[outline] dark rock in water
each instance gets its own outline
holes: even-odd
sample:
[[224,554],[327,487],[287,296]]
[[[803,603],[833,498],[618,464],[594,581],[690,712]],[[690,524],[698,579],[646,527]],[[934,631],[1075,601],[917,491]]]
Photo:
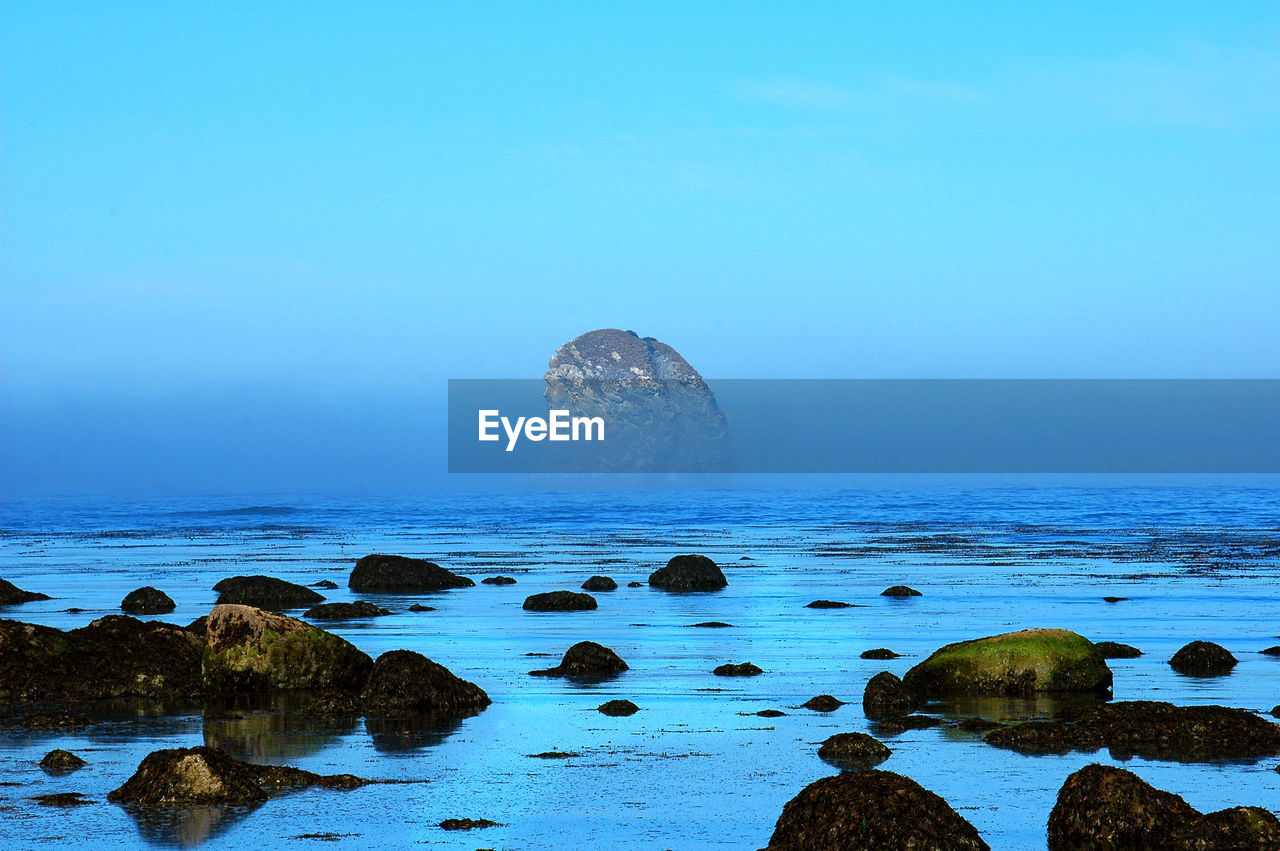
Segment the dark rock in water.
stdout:
[[595,610],[598,604],[595,599],[588,594],[562,590],[537,594],[528,597],[524,602],[522,608],[528,611],[551,612]]
[[1003,723],[989,720],[974,716],[963,720],[956,725],[957,728],[964,731],[974,733],[985,733],[995,729],[999,729],[1005,727]]
[[190,632],[203,638],[206,634],[208,617],[205,615],[196,619],[186,626],[185,629]]
[[674,348],[651,338],[643,338],[619,329],[603,329],[586,333],[561,346],[551,360],[545,376],[545,396],[548,410],[570,410],[575,417],[602,417],[608,424],[608,440],[595,443],[575,443],[574,462],[564,471],[615,472],[723,472],[731,470],[730,440],[726,422],[712,392],[700,375]]
[[1170,660],[1169,664],[1176,671],[1183,674],[1195,676],[1217,676],[1229,674],[1237,663],[1236,658],[1222,646],[1211,642],[1193,641],[1179,649]]
[[350,575],[348,585],[353,590],[360,593],[412,593],[429,592],[475,586],[474,580],[458,575],[428,560],[394,555],[372,554],[358,560]]
[[0,578],[0,606],[6,606],[41,600],[48,600],[53,598],[41,593],[24,591],[6,580]]
[[87,716],[76,713],[64,712],[40,712],[26,715],[16,719],[11,718],[0,720],[0,726],[18,727],[25,730],[38,731],[61,731],[93,726],[99,722]]
[[483,578],[481,581],[482,584],[493,585],[509,585],[516,584],[517,580],[513,577],[502,575],[496,575]]
[[1280,726],[1245,710],[1216,706],[1179,707],[1165,702],[1130,701],[1104,704],[1061,714],[1057,720],[1030,722],[998,730],[985,737],[988,744],[1026,754],[1063,754],[1073,751],[1093,751],[1106,746],[1117,759],[1138,756],[1150,759],[1188,761],[1211,761],[1219,759],[1246,759],[1280,755]]
[[1258,652],[1264,655],[1273,656],[1280,656],[1280,645],[1270,647]]
[[111,615],[69,632],[10,620],[0,620],[0,701],[79,702],[119,697],[140,697],[164,700],[198,696],[201,692],[201,657],[204,641],[200,636],[178,626],[155,621],[144,622],[125,615]]
[[312,584],[311,587],[329,590],[334,590],[340,587],[337,583],[331,580],[325,579]]
[[707,622],[702,622],[686,625],[690,627],[705,628],[730,628],[734,625],[725,622],[717,621],[709,621]]
[[353,602],[344,602],[326,603],[311,607],[304,613],[304,617],[315,619],[336,620],[342,620],[382,616],[393,614],[388,610],[377,606],[366,601],[357,601]]
[[748,556],[741,556],[738,561],[753,561],[752,557]]
[[253,607],[240,605],[217,605],[208,616],[203,668],[204,682],[212,693],[267,691],[297,689],[325,689],[352,690],[361,688],[374,664],[371,659],[344,639],[299,620]]
[[827,600],[815,600],[805,605],[805,608],[816,609],[840,609],[854,607],[854,605],[846,602]]
[[627,583],[627,587],[631,588],[635,588],[644,587],[644,583],[637,581],[631,581]]
[[1104,659],[1118,658],[1123,659],[1140,657],[1143,653],[1137,648],[1126,644],[1109,641],[1103,641],[1101,642],[1096,642],[1095,646]]
[[581,753],[575,752],[546,751],[539,753],[526,755],[530,758],[545,759],[567,759],[580,757]]
[[1105,596],[1102,598],[1105,602],[1110,603],[1114,603],[1126,601],[1130,598],[1119,596]]
[[766,709],[753,713],[760,717],[770,718],[785,717],[787,713],[774,709]]
[[718,590],[727,586],[727,581],[722,572],[713,560],[704,556],[693,554],[675,556],[662,568],[651,574],[648,581],[649,585],[663,590],[684,592]]
[[176,606],[174,602],[168,595],[156,588],[148,586],[131,591],[121,602],[121,609],[127,613],[148,615],[159,614],[165,614],[173,611]]
[[762,669],[750,662],[742,663],[728,663],[720,665],[713,670],[713,674],[717,676],[728,677],[749,677],[759,675],[763,673]]
[[1114,767],[1092,764],[1070,775],[1061,788],[1048,822],[1048,846],[1051,851],[1093,848],[1123,849],[1170,848],[1280,848],[1280,819],[1260,807],[1240,807],[1203,815],[1177,795],[1154,788],[1131,772]]
[[901,655],[887,648],[876,648],[865,651],[860,654],[860,658],[871,660],[887,660],[897,658]]
[[802,704],[803,707],[814,711],[825,712],[830,712],[834,711],[846,703],[828,694],[822,694],[814,697]]
[[436,611],[436,607],[427,606],[416,603],[407,608],[411,612],[419,612]]
[[618,586],[615,580],[606,576],[595,575],[591,577],[582,584],[581,589],[593,592],[606,592],[616,590]]
[[240,604],[273,611],[309,606],[323,601],[324,597],[307,587],[272,577],[256,575],[231,577],[221,580],[212,589],[220,593],[216,604]]
[[888,747],[871,736],[857,731],[832,735],[824,741],[817,752],[819,757],[842,768],[869,768],[887,759],[893,753]]
[[605,715],[613,717],[626,717],[635,714],[640,708],[630,700],[622,699],[615,699],[607,702],[597,707],[597,711]]
[[83,767],[89,763],[68,750],[56,749],[47,753],[38,764],[47,771],[70,771]]
[[918,699],[904,687],[903,681],[890,672],[884,671],[872,677],[868,682],[864,690],[863,701],[864,714],[869,718],[875,720],[887,719],[909,715],[919,704]]
[[966,695],[981,696],[1029,696],[1045,693],[1108,693],[1112,684],[1112,674],[1095,645],[1076,633],[1059,629],[1032,629],[946,645],[910,670],[902,680],[906,688],[920,698]]
[[314,786],[337,789],[357,788],[370,782],[350,775],[325,776],[286,766],[261,766],[238,761],[219,748],[201,747],[157,750],[145,757],[134,774],[122,786],[108,794],[108,800],[117,803],[136,803],[146,805],[195,804],[252,804],[266,801],[268,789],[300,789]]
[[85,797],[82,793],[74,792],[58,793],[38,795],[31,799],[41,806],[60,807],[68,807],[92,804],[92,800]]
[[873,721],[872,729],[880,735],[895,736],[911,730],[927,729],[943,725],[943,721],[937,718],[920,714],[907,715]]
[[1273,717],[1280,718],[1280,705],[1276,705],[1278,706],[1273,707],[1270,713]]
[[601,678],[614,676],[628,669],[627,664],[612,650],[595,642],[583,641],[573,645],[565,654],[560,664],[554,668],[531,671],[530,674],[537,676],[548,676],[572,678]]
[[881,596],[900,598],[922,596],[921,592],[907,586],[901,585],[896,585],[888,588],[881,592]]
[[442,820],[439,825],[440,828],[447,831],[470,830],[498,826],[502,826],[498,823],[488,819],[454,818]]
[[874,768],[843,773],[813,782],[784,806],[768,846],[769,851],[877,851],[881,849],[929,849],[933,851],[986,851],[989,847],[970,824],[953,810],[945,800],[904,776]]
[[360,710],[367,715],[395,716],[408,714],[442,716],[454,716],[470,714],[484,709],[492,702],[485,691],[475,684],[458,677],[443,666],[414,651],[396,650],[379,655],[359,696]]

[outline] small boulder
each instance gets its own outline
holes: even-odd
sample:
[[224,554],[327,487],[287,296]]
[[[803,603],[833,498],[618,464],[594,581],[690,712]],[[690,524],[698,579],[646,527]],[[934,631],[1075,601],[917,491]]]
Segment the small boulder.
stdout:
[[1092,764],[1070,775],[1060,789],[1048,822],[1048,846],[1051,851],[1090,848],[1280,848],[1280,820],[1266,810],[1258,807],[1241,807],[1203,815],[1177,795],[1154,788],[1130,771],[1114,767]]
[[458,575],[428,560],[394,555],[372,554],[360,559],[351,572],[348,584],[351,589],[359,593],[420,593],[475,586],[474,580]]
[[332,620],[343,620],[374,617],[393,614],[388,610],[380,607],[366,601],[357,601],[353,602],[339,602],[319,604],[310,608],[304,613],[304,617],[313,619]]
[[298,689],[302,688],[352,690],[361,688],[373,665],[372,659],[343,639],[299,620],[253,607],[240,605],[217,605],[208,616],[203,670],[205,684],[214,693]]
[[6,580],[0,578],[0,606],[14,605],[28,602],[53,599],[47,595],[41,593],[26,591],[18,588]]
[[644,583],[637,581],[631,581],[627,583],[627,587],[631,588],[635,588],[644,587]]
[[818,751],[818,757],[841,768],[869,768],[882,762],[890,756],[892,752],[888,747],[870,735],[858,732],[849,732],[832,735],[823,742]]
[[144,615],[165,614],[173,611],[176,606],[174,602],[168,595],[156,588],[147,586],[135,590],[126,595],[121,604],[121,609],[129,614]]
[[872,728],[877,734],[885,736],[895,736],[911,730],[927,729],[940,726],[944,723],[941,719],[921,714],[911,714],[872,721]]
[[326,579],[311,584],[311,587],[329,590],[335,590],[340,587],[337,583],[331,580]]
[[57,772],[74,770],[86,766],[87,762],[72,752],[61,749],[56,749],[47,753],[38,764],[47,771]]
[[359,696],[360,709],[366,714],[385,716],[412,714],[455,716],[470,714],[484,709],[492,702],[485,691],[475,684],[458,677],[443,666],[416,652],[396,649],[378,657]]
[[498,823],[489,819],[455,818],[448,818],[439,823],[440,828],[447,831],[453,831],[479,829],[497,826],[502,826]]
[[39,806],[58,807],[62,808],[92,804],[92,800],[85,797],[83,793],[75,792],[65,792],[61,793],[44,794],[33,796],[31,800],[35,801]]
[[614,651],[595,642],[583,641],[575,644],[566,652],[560,664],[554,668],[531,671],[531,675],[539,676],[562,677],[573,679],[592,679],[610,677],[627,670],[628,666]]
[[1096,642],[1095,646],[1104,659],[1108,659],[1117,658],[1122,659],[1137,658],[1142,656],[1142,651],[1135,647],[1121,643],[1109,641],[1103,641],[1101,642]]
[[864,651],[860,654],[860,658],[870,660],[887,660],[897,658],[901,655],[887,648],[877,648]]
[[1044,693],[1104,694],[1111,690],[1112,674],[1097,648],[1083,636],[1063,629],[1032,629],[946,645],[909,670],[903,679],[904,686],[919,697],[926,698],[966,695],[979,696],[1031,696]]
[[727,586],[728,582],[721,570],[713,560],[702,555],[691,554],[677,556],[670,559],[666,566],[652,573],[648,581],[649,585],[668,591],[690,592],[719,590]]
[[598,605],[596,600],[588,594],[562,590],[531,595],[524,602],[522,608],[527,611],[550,612],[577,611],[594,610]]
[[763,673],[762,669],[750,662],[742,663],[729,663],[723,664],[715,668],[712,673],[717,676],[728,677],[751,677],[759,675]]
[[730,628],[734,625],[721,621],[709,621],[705,622],[701,622],[687,625],[687,626],[698,628]]
[[483,578],[481,581],[482,584],[498,586],[517,584],[517,580],[513,577],[502,575],[496,575]]
[[766,709],[755,712],[755,715],[760,717],[769,718],[785,717],[786,713],[782,711],[774,709]]
[[581,587],[584,590],[594,592],[607,592],[616,590],[618,586],[615,580],[607,576],[595,575],[585,581]]
[[889,671],[883,671],[872,677],[868,682],[864,690],[863,701],[864,714],[870,719],[875,720],[889,719],[909,715],[920,704],[915,696],[904,686],[903,681]]
[[841,609],[853,607],[855,605],[846,602],[829,600],[815,600],[805,605],[805,608],[814,609]]
[[888,588],[881,592],[881,596],[896,598],[917,597],[923,594],[917,590],[904,585],[896,585]]
[[1177,651],[1169,662],[1170,666],[1180,674],[1205,677],[1228,675],[1239,661],[1222,646],[1211,642],[1201,641],[1192,641]]
[[597,709],[602,714],[613,717],[626,717],[635,714],[640,708],[633,702],[626,699],[614,699],[600,705]]
[[814,697],[802,704],[803,707],[814,711],[825,712],[830,712],[834,711],[846,703],[829,694],[822,694]]
[[985,851],[989,848],[974,828],[940,797],[905,776],[874,769],[845,772],[813,782],[784,806],[768,846],[769,851],[869,851],[883,849],[932,849],[936,851]]
[[213,590],[220,592],[216,604],[232,604],[245,605],[270,611],[305,607],[324,601],[323,596],[304,586],[267,576],[255,575],[230,577],[222,580],[213,586]]
[[417,613],[421,612],[436,611],[435,607],[428,606],[416,603],[409,606],[408,611]]
[[1280,656],[1280,645],[1276,645],[1259,651],[1261,654],[1271,656]]

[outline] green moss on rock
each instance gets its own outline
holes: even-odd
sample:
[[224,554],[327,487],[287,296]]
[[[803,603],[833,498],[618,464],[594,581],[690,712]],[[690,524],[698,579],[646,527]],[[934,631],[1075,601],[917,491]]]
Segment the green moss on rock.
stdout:
[[1112,675],[1101,654],[1091,641],[1076,633],[1059,629],[1032,629],[946,645],[909,671],[902,681],[909,691],[924,698],[960,695],[1026,696],[1044,693],[1104,693],[1111,689]]

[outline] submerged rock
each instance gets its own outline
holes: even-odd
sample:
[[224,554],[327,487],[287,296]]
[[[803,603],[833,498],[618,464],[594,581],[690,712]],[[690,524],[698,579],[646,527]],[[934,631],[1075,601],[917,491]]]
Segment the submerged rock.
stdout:
[[517,580],[513,577],[502,575],[484,577],[480,582],[483,584],[499,586],[517,584]]
[[637,581],[631,581],[627,583],[627,587],[631,588],[635,588],[644,587],[644,583]]
[[614,676],[628,669],[627,664],[612,650],[595,642],[583,641],[575,644],[566,652],[560,664],[554,668],[531,671],[530,675],[574,678],[600,678]]
[[61,749],[56,749],[47,753],[38,764],[47,771],[71,771],[86,766],[87,762],[72,752]]
[[768,846],[769,851],[876,851],[882,849],[929,849],[933,851],[987,851],[988,847],[973,827],[950,807],[945,800],[905,776],[874,769],[841,773],[812,783],[784,806]]
[[805,608],[816,609],[840,609],[854,607],[854,604],[839,601],[827,600],[815,600],[805,605]]
[[1121,658],[1119,659],[1137,658],[1143,655],[1139,649],[1130,645],[1109,641],[1103,641],[1101,642],[1095,642],[1095,646],[1104,659]]
[[410,714],[441,716],[465,715],[480,711],[492,703],[486,692],[477,685],[458,677],[441,665],[416,652],[396,649],[378,657],[359,696],[359,705],[364,714],[388,716]]
[[1138,756],[1150,759],[1189,761],[1208,761],[1227,758],[1245,759],[1280,755],[1280,726],[1245,710],[1216,706],[1179,707],[1165,702],[1131,701],[1104,704],[1064,714],[1058,720],[1029,722],[995,731],[984,740],[992,745],[1026,754],[1063,754],[1073,751],[1092,751],[1106,746],[1116,758]]
[[917,696],[927,698],[962,695],[987,696],[1029,696],[1045,693],[1107,693],[1112,685],[1112,674],[1095,645],[1076,633],[1060,629],[1032,629],[946,645],[908,671],[903,680],[905,687]]
[[921,714],[911,714],[884,719],[874,720],[871,728],[880,735],[889,736],[895,736],[910,730],[927,729],[940,726],[944,723],[941,719]]
[[1260,651],[1259,652],[1264,655],[1273,656],[1280,656],[1280,645],[1276,645],[1278,646],[1273,646]]
[[864,689],[863,700],[864,713],[869,719],[878,720],[893,718],[908,715],[918,707],[919,702],[915,695],[906,689],[902,680],[890,672],[882,671],[871,678]]
[[550,612],[595,610],[598,605],[596,600],[588,594],[563,590],[530,595],[524,602],[522,608],[527,611]]
[[1201,641],[1193,641],[1179,649],[1169,661],[1170,666],[1179,673],[1195,676],[1219,676],[1229,674],[1239,661],[1222,646],[1211,642]]
[[718,590],[727,586],[727,580],[715,561],[701,555],[689,554],[676,556],[669,560],[666,566],[652,573],[648,580],[649,585],[663,590],[685,592]]
[[92,804],[92,800],[85,797],[83,793],[75,792],[56,793],[37,795],[32,798],[38,805],[53,807],[68,807]]
[[1131,772],[1114,767],[1092,764],[1070,775],[1061,788],[1048,822],[1048,846],[1051,851],[1092,848],[1280,848],[1280,822],[1275,815],[1260,807],[1239,807],[1204,815],[1187,804],[1180,796],[1154,788]]
[[351,572],[348,584],[351,589],[360,593],[372,592],[383,593],[416,593],[437,591],[474,586],[474,580],[458,575],[428,560],[394,555],[372,554],[360,559]]
[[834,711],[846,703],[828,694],[822,694],[814,697],[805,702],[802,706],[813,711],[828,712]]
[[755,712],[755,715],[760,717],[769,718],[785,717],[786,713],[782,711],[774,709],[766,709]]
[[393,614],[388,610],[380,607],[366,601],[356,601],[354,602],[344,602],[326,603],[311,607],[304,613],[304,617],[315,619],[340,620],[375,617]]
[[618,586],[615,580],[607,576],[595,575],[586,580],[581,587],[583,590],[595,592],[606,592],[616,590]]
[[886,660],[898,658],[899,654],[887,648],[874,648],[861,653],[859,658],[870,660]]
[[427,606],[417,603],[416,603],[408,607],[408,611],[417,613],[421,612],[436,611],[435,607]]
[[904,585],[896,585],[888,588],[881,592],[881,596],[897,598],[914,597],[922,596],[922,593],[915,589]]
[[600,705],[597,709],[602,714],[613,717],[626,717],[635,714],[640,708],[632,701],[625,699],[614,699]]
[[47,595],[41,593],[26,591],[18,588],[6,580],[0,578],[0,606],[14,605],[28,602],[53,599]]
[[267,789],[295,789],[313,786],[342,789],[356,788],[369,782],[350,775],[325,776],[285,766],[260,766],[238,761],[219,748],[201,747],[157,750],[145,757],[134,774],[120,787],[108,794],[108,800],[117,803],[135,803],[148,805],[193,804],[226,804],[239,805],[259,803],[267,799]]
[[157,614],[165,614],[173,611],[177,607],[172,599],[162,591],[153,587],[147,586],[135,590],[126,595],[121,604],[121,609],[127,613],[148,615]]
[[470,830],[498,826],[502,826],[498,823],[489,819],[455,818],[446,819],[439,823],[440,828],[447,831]]
[[276,578],[262,575],[228,577],[212,587],[220,593],[216,604],[235,604],[251,606],[271,611],[303,607],[322,602],[325,598],[316,592],[304,586]]
[[749,677],[759,675],[763,673],[762,669],[750,662],[742,663],[728,663],[720,665],[713,670],[713,674],[717,676],[728,677]]
[[721,621],[708,621],[686,625],[690,627],[703,628],[730,628],[734,625]]
[[857,731],[832,735],[823,742],[818,751],[819,757],[842,768],[848,767],[869,768],[882,762],[890,756],[893,751],[871,736]]
[[0,619],[0,700],[51,702],[80,702],[122,697],[169,699],[199,696],[201,689],[201,655],[204,642],[199,635],[178,626],[155,621],[146,622],[124,615],[110,615],[67,633],[54,628]]
[[344,639],[299,620],[253,607],[240,605],[217,605],[210,613],[206,626],[207,646],[204,651],[204,683],[213,693],[298,689],[322,689],[355,690],[363,685],[373,666],[371,659]]
[[311,584],[311,587],[329,590],[335,590],[340,587],[337,583],[331,580],[326,579]]

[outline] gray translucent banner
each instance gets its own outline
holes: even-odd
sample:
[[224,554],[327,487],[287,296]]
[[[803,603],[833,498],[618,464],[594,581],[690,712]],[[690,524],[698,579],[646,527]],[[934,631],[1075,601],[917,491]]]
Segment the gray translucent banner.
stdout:
[[449,381],[448,456],[451,473],[1237,473],[1280,473],[1280,380],[1021,380],[834,380],[800,379],[655,380],[647,379],[582,381],[570,385],[541,380],[453,380]]

